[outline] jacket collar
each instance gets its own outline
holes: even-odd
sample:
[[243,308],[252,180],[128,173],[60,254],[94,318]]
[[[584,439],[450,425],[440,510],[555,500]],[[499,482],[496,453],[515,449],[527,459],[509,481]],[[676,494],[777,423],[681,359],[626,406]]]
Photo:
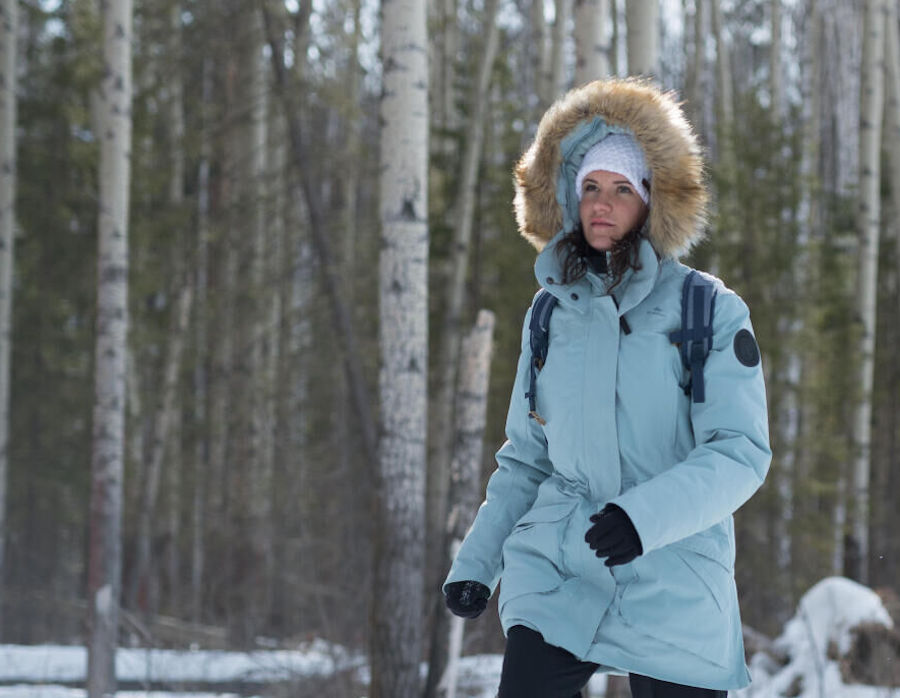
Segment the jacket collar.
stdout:
[[[535,274],[539,284],[555,296],[563,304],[583,313],[588,312],[591,295],[607,295],[610,278],[608,274],[600,274],[590,271],[582,278],[572,284],[563,284],[559,281],[562,277],[562,268],[556,252],[557,245],[565,233],[559,232],[538,255],[535,264]],[[618,308],[618,314],[622,315],[636,306],[649,295],[657,279],[661,261],[648,238],[641,238],[639,250],[640,269],[636,270],[630,269],[626,271],[620,284],[611,292]]]

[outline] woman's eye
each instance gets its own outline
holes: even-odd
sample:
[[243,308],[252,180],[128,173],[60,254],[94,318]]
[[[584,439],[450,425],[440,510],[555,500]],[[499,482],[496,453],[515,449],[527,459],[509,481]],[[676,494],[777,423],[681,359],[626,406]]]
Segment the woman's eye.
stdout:
[[619,194],[631,194],[632,192],[631,188],[626,185],[619,185],[618,190]]

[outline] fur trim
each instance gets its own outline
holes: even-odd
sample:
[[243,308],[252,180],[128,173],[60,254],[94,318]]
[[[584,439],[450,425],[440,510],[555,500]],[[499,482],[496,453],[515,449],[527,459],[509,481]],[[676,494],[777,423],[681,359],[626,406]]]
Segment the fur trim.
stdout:
[[542,118],[534,141],[518,162],[514,170],[515,190],[514,208],[520,233],[539,251],[561,230],[563,217],[556,195],[561,162],[560,143],[579,123],[600,116],[607,124],[628,128],[642,146],[652,174],[649,237],[659,256],[677,258],[702,238],[708,195],[705,183],[701,149],[693,132],[673,94],[662,92],[648,81],[637,79],[612,79],[595,81],[572,90],[551,106]]

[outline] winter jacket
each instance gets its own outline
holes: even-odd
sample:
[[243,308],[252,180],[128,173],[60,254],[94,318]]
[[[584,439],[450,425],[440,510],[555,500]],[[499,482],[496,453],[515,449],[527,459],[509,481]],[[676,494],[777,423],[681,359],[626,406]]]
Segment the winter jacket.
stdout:
[[[488,484],[485,499],[445,581],[476,580],[494,590],[500,582],[499,609],[504,632],[517,623],[541,632],[545,640],[609,671],[637,673],[673,682],[721,690],[748,685],[734,572],[735,546],[732,514],[762,483],[771,459],[763,375],[746,304],[718,280],[713,322],[714,344],[705,366],[706,401],[695,404],[682,388],[690,378],[668,333],[681,328],[681,282],[691,270],[676,260],[700,235],[707,196],[699,147],[675,100],[644,81],[597,81],[569,93],[545,114],[533,144],[516,166],[516,211],[521,233],[541,251],[534,266],[538,282],[559,299],[551,318],[549,352],[537,379],[537,410],[546,424],[529,417],[529,308],[523,327],[521,352],[506,424],[507,440],[496,454],[497,467]],[[579,219],[573,181],[585,151],[613,130],[631,132],[642,146],[652,173],[650,215],[639,250],[640,269],[627,271],[621,283],[608,292],[608,277],[590,271],[577,282],[564,286],[555,244]],[[583,540],[591,516],[611,501],[627,513],[640,536],[643,554],[627,564],[607,568]]]

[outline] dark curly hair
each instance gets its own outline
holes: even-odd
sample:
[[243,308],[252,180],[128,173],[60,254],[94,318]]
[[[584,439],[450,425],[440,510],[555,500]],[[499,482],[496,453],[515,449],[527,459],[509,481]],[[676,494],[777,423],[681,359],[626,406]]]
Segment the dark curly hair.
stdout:
[[[579,221],[574,229],[562,237],[556,248],[556,253],[560,261],[563,272],[561,283],[570,284],[582,278],[588,271],[588,260],[598,254],[588,243],[584,235],[583,227]],[[608,290],[615,288],[622,280],[626,271],[630,268],[636,271],[640,269],[639,253],[640,241],[643,236],[643,226],[639,226],[614,243],[609,255],[609,271],[612,281]]]

